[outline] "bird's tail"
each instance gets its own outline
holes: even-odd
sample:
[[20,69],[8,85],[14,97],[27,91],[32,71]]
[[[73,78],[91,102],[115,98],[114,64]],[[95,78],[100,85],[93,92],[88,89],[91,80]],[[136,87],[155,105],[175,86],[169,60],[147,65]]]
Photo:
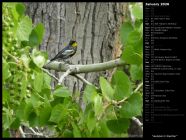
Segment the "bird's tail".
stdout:
[[51,60],[53,59],[49,60],[49,62],[44,65],[46,65],[50,64],[53,60]]
[[56,59],[55,57],[51,59],[50,62]]

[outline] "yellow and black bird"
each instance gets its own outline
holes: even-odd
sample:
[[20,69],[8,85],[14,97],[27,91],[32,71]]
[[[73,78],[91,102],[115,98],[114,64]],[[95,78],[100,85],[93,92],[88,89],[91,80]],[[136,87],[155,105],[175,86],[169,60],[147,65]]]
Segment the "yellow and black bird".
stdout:
[[71,57],[76,53],[77,49],[77,42],[73,40],[70,40],[69,44],[58,53],[55,57],[50,60],[50,62],[56,60],[63,60],[67,59]]

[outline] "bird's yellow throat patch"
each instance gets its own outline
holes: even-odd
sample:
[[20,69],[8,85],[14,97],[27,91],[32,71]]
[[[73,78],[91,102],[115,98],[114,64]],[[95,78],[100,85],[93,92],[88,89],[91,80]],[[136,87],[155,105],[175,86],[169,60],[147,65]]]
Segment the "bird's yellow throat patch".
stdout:
[[77,47],[77,42],[76,42],[72,44],[72,47]]

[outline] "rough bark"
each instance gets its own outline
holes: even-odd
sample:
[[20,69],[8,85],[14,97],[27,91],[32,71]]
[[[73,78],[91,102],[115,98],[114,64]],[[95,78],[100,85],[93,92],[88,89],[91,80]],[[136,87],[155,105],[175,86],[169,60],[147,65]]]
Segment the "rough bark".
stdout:
[[[126,3],[90,3],[82,2],[80,3],[26,3],[27,7],[27,14],[31,17],[34,24],[41,22],[44,24],[46,30],[42,45],[41,44],[40,49],[48,52],[50,58],[54,57],[65,45],[67,45],[70,39],[76,39],[78,43],[78,49],[76,55],[71,58],[72,64],[89,64],[108,61],[113,59],[118,56],[117,48],[121,48],[118,38],[118,34],[119,28],[124,18],[124,14],[123,10],[126,6]],[[67,77],[64,81],[64,85],[68,86],[71,89],[76,89],[76,91],[81,91],[84,89],[85,85],[75,78],[71,77]],[[107,73],[105,72],[99,72],[97,73],[92,73],[82,74],[87,80],[97,85],[99,76]],[[55,72],[56,77],[58,77],[63,73]],[[108,77],[108,73],[104,76]]]

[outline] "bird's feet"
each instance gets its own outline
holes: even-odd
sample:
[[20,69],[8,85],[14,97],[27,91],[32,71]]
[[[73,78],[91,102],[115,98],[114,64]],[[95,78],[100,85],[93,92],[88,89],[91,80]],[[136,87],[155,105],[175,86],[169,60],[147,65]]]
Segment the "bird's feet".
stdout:
[[69,60],[62,60],[67,64],[71,64],[73,63]]

